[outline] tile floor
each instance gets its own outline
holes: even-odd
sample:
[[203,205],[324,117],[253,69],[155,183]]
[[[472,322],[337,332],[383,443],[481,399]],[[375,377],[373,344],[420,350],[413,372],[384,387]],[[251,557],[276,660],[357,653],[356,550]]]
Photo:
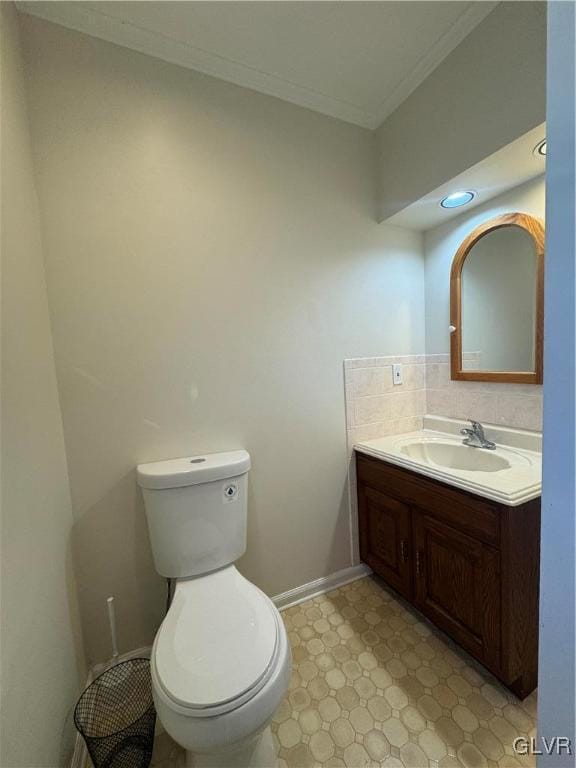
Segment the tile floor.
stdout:
[[[521,703],[478,664],[394,594],[388,591],[376,577],[365,578],[282,612],[293,650],[293,674],[290,689],[271,726],[279,749],[279,768],[307,768],[314,765],[329,768],[355,768],[381,766],[385,768],[508,768],[535,765],[534,758],[515,754],[511,745],[517,736],[535,736],[536,694]],[[175,768],[180,765],[181,753],[165,734],[158,738],[152,764],[156,768]]]

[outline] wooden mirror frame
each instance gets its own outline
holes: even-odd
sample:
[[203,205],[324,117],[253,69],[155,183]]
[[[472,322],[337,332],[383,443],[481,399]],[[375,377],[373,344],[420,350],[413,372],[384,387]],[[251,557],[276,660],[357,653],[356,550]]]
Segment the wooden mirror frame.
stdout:
[[[509,213],[492,219],[475,228],[461,244],[453,260],[450,281],[450,330],[451,380],[541,384],[543,379],[543,299],[544,277],[544,224],[536,218],[522,213]],[[511,226],[520,227],[530,234],[534,242],[537,259],[536,286],[535,371],[464,371],[462,363],[462,270],[466,258],[475,244],[488,234],[498,229]]]

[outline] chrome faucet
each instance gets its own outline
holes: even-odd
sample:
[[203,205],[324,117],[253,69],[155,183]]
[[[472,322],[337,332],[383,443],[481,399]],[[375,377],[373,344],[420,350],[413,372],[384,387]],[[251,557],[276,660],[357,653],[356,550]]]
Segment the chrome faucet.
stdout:
[[470,428],[464,428],[460,430],[461,434],[466,436],[462,443],[471,447],[488,449],[489,450],[493,450],[497,447],[495,443],[486,439],[483,426],[478,422],[470,420],[472,427]]

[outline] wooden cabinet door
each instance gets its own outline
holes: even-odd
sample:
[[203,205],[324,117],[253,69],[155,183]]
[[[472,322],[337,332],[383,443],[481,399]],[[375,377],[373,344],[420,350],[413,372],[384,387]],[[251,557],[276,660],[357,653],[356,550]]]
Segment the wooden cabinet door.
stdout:
[[488,667],[498,671],[500,665],[500,589],[499,552],[488,545],[466,535],[430,517],[418,510],[413,510],[413,519],[415,562],[415,605],[436,624]]
[[360,552],[363,560],[391,586],[407,598],[412,598],[412,584],[410,560],[410,509],[405,505],[392,499],[368,487],[360,485],[358,494],[359,512]]

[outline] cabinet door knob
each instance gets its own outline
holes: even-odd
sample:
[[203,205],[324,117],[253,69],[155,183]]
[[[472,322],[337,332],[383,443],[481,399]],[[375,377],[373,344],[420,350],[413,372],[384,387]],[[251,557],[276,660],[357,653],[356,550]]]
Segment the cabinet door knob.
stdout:
[[417,550],[416,555],[416,571],[418,575],[420,575],[422,570],[421,558],[421,554],[420,550]]
[[403,562],[407,562],[408,558],[407,553],[406,541],[405,540],[401,540],[400,544],[401,558]]

